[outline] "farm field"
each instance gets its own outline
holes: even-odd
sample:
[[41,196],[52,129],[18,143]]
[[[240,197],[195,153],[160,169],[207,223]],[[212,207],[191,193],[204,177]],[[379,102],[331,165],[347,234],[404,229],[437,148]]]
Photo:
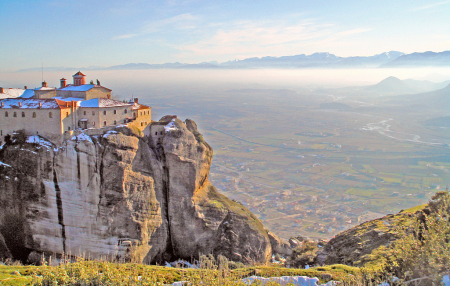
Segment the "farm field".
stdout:
[[341,231],[356,225],[368,217],[381,216],[425,203],[437,191],[450,185],[450,148],[446,144],[450,143],[450,130],[425,126],[421,123],[432,115],[425,111],[421,113],[392,112],[392,108],[384,108],[381,102],[379,108],[366,108],[373,103],[355,105],[353,101],[340,101],[354,107],[349,111],[321,109],[319,104],[332,101],[329,97],[317,95],[312,92],[280,90],[232,90],[214,93],[214,97],[206,92],[173,98],[173,104],[167,104],[167,98],[154,99],[161,115],[176,112],[181,119],[192,118],[197,122],[204,137],[214,150],[214,155],[210,179],[221,192],[231,198],[241,202],[261,219],[266,227],[285,238],[300,235],[316,238],[329,238]]

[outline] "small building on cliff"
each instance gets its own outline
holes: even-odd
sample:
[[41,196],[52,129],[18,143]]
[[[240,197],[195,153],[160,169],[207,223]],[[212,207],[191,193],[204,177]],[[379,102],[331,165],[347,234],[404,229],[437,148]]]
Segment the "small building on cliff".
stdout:
[[137,99],[127,102],[111,99],[111,89],[101,86],[97,80],[97,84],[85,84],[85,75],[79,72],[73,76],[74,82],[68,85],[63,77],[60,81],[62,85],[58,88],[48,87],[44,80],[42,86],[31,91],[25,92],[22,97],[12,98],[7,98],[0,100],[0,141],[4,141],[15,132],[21,130],[27,135],[41,135],[53,141],[59,142],[66,136],[71,136],[74,130],[107,128],[125,124],[136,127],[142,132],[151,122],[151,107],[139,103]]

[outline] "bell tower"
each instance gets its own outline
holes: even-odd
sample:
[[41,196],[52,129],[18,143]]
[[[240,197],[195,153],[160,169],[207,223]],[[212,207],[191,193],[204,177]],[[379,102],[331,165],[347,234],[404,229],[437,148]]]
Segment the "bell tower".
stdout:
[[74,75],[73,76],[74,84],[73,82],[74,86],[84,85],[85,83],[85,75],[79,71],[80,72],[78,72]]

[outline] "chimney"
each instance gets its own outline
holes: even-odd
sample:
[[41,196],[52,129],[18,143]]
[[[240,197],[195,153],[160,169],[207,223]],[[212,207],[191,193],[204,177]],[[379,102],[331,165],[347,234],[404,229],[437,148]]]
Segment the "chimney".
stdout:
[[134,101],[136,103],[138,103],[138,98],[135,98]]
[[4,107],[4,102],[2,100],[1,105],[1,107]]
[[24,86],[25,91],[27,88],[27,86]]
[[4,93],[4,91],[3,87],[0,87],[0,93]]
[[39,102],[39,108],[42,108],[42,102]]
[[66,87],[66,79],[65,78],[61,78],[60,81],[60,87],[61,89],[65,87]]
[[22,103],[20,102],[18,104],[20,108],[22,105]]
[[42,83],[42,87],[47,87],[47,82],[45,81],[43,82]]

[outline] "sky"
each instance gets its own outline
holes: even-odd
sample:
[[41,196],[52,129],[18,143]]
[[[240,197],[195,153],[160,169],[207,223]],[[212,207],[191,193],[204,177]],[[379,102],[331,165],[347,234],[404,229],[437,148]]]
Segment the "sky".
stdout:
[[394,50],[407,53],[450,50],[450,1],[436,0],[378,0],[374,1],[290,0],[271,1],[267,0],[129,0],[125,1],[107,0],[55,0],[49,1],[27,0],[1,0],[0,5],[1,16],[0,25],[0,71],[10,71],[43,66],[48,67],[104,67],[132,63],[148,63],[157,64],[171,62],[194,63],[213,61],[221,62],[252,57],[279,56],[327,52],[340,56],[368,56]]

